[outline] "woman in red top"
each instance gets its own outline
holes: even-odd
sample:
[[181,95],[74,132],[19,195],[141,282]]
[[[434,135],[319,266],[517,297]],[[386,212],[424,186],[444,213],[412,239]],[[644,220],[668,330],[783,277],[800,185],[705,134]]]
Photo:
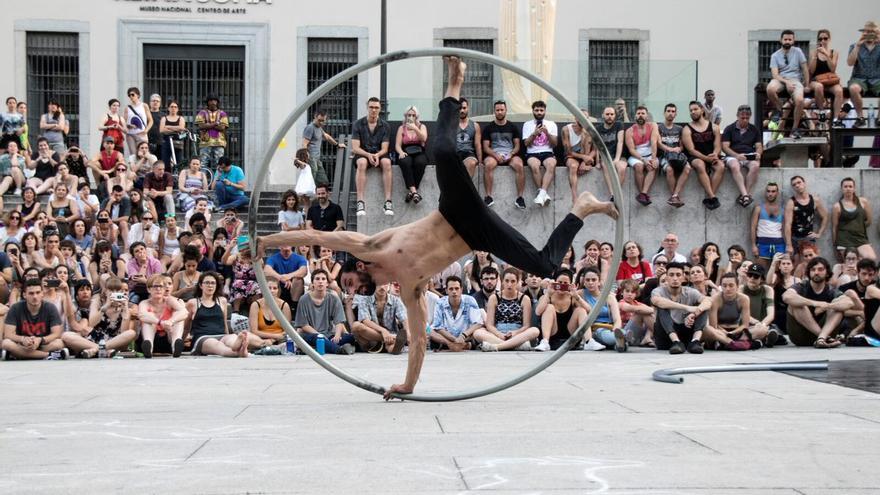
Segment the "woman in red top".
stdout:
[[105,116],[105,120],[97,130],[102,131],[102,139],[108,137],[112,138],[114,142],[114,146],[117,151],[122,151],[124,144],[124,131],[126,130],[121,117],[118,112],[120,107],[120,101],[114,98],[108,101],[109,111]]
[[632,279],[637,281],[640,285],[647,279],[654,276],[649,263],[642,259],[642,249],[635,241],[629,241],[624,244],[624,257],[619,266],[615,280],[618,281]]

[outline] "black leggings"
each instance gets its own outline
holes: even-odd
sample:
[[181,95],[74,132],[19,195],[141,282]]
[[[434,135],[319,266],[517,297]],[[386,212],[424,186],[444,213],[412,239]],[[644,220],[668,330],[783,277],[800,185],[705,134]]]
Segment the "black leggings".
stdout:
[[398,160],[398,164],[402,173],[405,185],[407,189],[414,187],[418,189],[422,180],[427,164],[427,154],[423,152],[416,155],[409,155]]
[[466,243],[474,250],[487,251],[508,263],[528,273],[544,277],[551,277],[583,224],[581,219],[569,212],[552,233],[544,247],[540,252],[521,234],[505,222],[483,202],[456,151],[456,134],[458,130],[460,102],[448,96],[439,103],[440,111],[430,150],[434,150],[437,180],[440,190],[439,211]]

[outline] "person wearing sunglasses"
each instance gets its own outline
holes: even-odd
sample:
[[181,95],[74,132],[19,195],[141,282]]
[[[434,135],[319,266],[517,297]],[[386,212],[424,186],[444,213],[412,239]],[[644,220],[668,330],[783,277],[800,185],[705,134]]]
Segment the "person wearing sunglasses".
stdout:
[[802,50],[794,45],[795,41],[795,33],[790,30],[784,30],[781,34],[780,42],[781,47],[770,56],[770,70],[773,78],[768,84],[766,90],[768,98],[779,114],[784,109],[779,94],[785,89],[794,105],[794,111],[791,137],[797,139],[802,136],[799,128],[805,105],[804,91],[806,87],[810,87],[810,74],[807,59]]

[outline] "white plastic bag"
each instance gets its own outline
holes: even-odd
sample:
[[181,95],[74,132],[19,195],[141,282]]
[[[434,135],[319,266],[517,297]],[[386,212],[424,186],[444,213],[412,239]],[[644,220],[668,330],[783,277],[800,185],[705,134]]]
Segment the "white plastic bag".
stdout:
[[315,196],[316,186],[310,166],[306,165],[304,168],[300,169],[294,190],[298,196],[305,196],[312,198]]

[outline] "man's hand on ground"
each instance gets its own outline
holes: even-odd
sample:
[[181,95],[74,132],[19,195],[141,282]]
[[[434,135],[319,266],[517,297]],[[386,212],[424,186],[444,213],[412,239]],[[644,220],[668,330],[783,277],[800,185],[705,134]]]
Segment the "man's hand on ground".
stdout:
[[394,394],[411,394],[413,391],[413,387],[405,384],[396,384],[387,389],[383,396],[384,400],[388,401],[392,399]]

